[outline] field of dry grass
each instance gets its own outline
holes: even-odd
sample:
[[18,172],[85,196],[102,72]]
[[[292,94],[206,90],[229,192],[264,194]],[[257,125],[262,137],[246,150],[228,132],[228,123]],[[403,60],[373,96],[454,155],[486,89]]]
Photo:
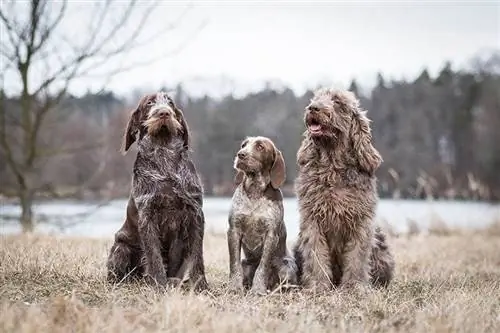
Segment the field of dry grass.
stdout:
[[500,236],[498,232],[487,235],[483,232],[467,233],[441,232],[437,234],[390,238],[397,262],[396,279],[389,289],[369,291],[365,296],[336,292],[323,295],[310,296],[298,291],[264,297],[232,295],[226,292],[228,261],[225,235],[206,235],[205,258],[211,291],[203,294],[192,294],[171,289],[161,293],[140,285],[111,286],[105,282],[105,261],[110,241],[42,236],[0,236],[0,332],[9,332],[239,332],[427,332],[500,332]]

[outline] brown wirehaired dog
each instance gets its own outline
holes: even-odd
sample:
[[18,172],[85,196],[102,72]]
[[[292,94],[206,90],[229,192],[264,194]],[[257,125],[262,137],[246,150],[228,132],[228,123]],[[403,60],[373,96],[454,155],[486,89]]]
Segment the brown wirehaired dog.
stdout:
[[352,287],[362,285],[387,286],[392,279],[395,264],[381,229],[375,227],[373,222],[378,198],[374,173],[383,160],[372,144],[371,130],[365,112],[360,109],[359,102],[352,92],[339,90],[322,88],[316,91],[310,103],[305,109],[304,121],[307,129],[297,155],[299,169],[295,187],[298,198],[300,218],[300,231],[294,251],[299,271],[299,280],[306,289],[324,291],[337,286]]
[[125,222],[115,235],[115,241],[111,248],[107,263],[109,281],[121,281],[145,276],[148,283],[163,286],[170,281],[188,282],[198,290],[206,289],[208,285],[205,278],[203,252],[204,224],[204,215],[202,210],[203,192],[202,184],[191,157],[189,137],[189,130],[182,112],[165,92],[143,96],[135,110],[130,116],[124,138],[123,146],[124,154],[137,139],[138,152],[133,169],[132,187],[128,203]]
[[[282,154],[269,138],[258,136],[246,138],[242,143],[234,162],[234,167],[237,171],[235,178],[236,186],[228,219],[229,225],[227,236],[230,261],[230,288],[235,291],[251,288],[251,292],[261,295],[265,295],[269,289],[274,289],[277,285],[292,284],[297,284],[297,267],[294,259],[287,250],[286,241],[287,235],[284,220],[283,198],[280,187],[284,182],[286,177],[286,168]],[[245,259],[240,260],[241,248],[245,255]]]

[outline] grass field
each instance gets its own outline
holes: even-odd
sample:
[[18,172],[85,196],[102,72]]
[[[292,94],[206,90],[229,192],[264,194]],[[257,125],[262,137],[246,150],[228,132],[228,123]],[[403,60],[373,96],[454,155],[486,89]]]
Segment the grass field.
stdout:
[[363,296],[339,292],[313,296],[297,291],[282,294],[276,293],[266,297],[232,295],[226,292],[228,261],[226,239],[224,235],[207,234],[205,241],[205,258],[210,292],[198,295],[171,289],[160,293],[141,285],[112,286],[105,282],[105,261],[111,241],[28,235],[20,236],[1,236],[0,253],[0,332],[239,332],[453,332],[500,332],[500,232],[495,232],[441,232],[428,235],[419,234],[409,237],[391,237],[390,241],[397,260],[396,280],[387,290],[371,290]]

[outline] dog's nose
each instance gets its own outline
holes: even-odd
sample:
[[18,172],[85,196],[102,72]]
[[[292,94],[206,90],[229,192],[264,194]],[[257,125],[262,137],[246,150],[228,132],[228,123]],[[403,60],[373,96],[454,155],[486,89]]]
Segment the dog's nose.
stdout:
[[306,109],[310,112],[314,112],[312,113],[317,112],[319,111],[319,108],[315,106],[310,106]]
[[160,112],[160,117],[164,118],[168,118],[170,117],[170,113],[166,111],[162,112]]
[[247,154],[244,152],[240,152],[242,151],[238,152],[237,157],[238,155],[238,158],[242,159],[246,158]]

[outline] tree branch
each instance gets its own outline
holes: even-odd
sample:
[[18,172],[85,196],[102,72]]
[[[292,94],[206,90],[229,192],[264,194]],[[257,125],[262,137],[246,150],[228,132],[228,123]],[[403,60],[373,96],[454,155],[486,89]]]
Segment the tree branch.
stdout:
[[[12,22],[8,19],[7,15],[3,12],[2,8],[0,6],[0,22],[1,22],[5,25],[7,32],[9,40],[14,50],[13,51],[14,55],[13,56],[15,60],[13,61],[19,61],[21,57],[20,58],[19,46],[20,48],[20,43],[18,43],[20,36],[17,32]],[[6,45],[5,43],[3,49],[6,49]]]
[[36,45],[33,38],[31,46],[31,53],[35,55],[38,51],[42,49],[45,44],[50,38],[52,34],[55,30],[56,28],[62,20],[66,11],[67,5],[67,0],[63,0],[62,6],[60,9],[58,14],[52,23],[47,26],[41,35],[39,41]]

